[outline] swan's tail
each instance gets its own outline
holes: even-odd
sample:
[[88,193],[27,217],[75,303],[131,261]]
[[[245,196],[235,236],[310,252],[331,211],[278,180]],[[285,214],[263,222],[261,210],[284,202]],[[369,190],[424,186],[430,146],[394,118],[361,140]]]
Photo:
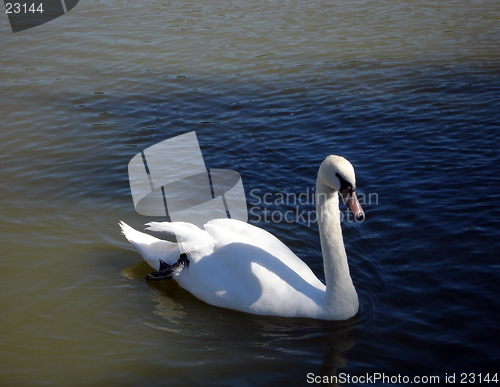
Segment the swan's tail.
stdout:
[[150,266],[156,270],[159,270],[160,264],[160,259],[166,262],[167,264],[172,265],[179,259],[180,251],[177,243],[161,240],[150,235],[137,231],[120,220],[119,224],[124,235],[128,240],[139,252]]

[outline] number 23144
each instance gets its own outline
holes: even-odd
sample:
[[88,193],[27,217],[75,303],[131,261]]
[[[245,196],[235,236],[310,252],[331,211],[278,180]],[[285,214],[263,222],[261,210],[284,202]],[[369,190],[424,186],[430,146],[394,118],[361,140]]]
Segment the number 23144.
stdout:
[[35,3],[31,3],[31,5],[28,3],[5,3],[6,8],[6,12],[7,14],[32,13],[34,14],[36,12],[43,13],[43,5],[41,2],[36,8]]

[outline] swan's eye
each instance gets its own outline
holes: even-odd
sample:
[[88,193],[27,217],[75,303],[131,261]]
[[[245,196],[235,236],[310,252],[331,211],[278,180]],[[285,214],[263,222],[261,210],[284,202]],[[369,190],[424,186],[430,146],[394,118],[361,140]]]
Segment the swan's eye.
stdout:
[[347,189],[350,194],[356,189],[354,187],[354,190],[352,184],[348,182],[338,173],[336,173],[336,175],[338,178],[341,184],[339,191],[343,192],[343,191]]

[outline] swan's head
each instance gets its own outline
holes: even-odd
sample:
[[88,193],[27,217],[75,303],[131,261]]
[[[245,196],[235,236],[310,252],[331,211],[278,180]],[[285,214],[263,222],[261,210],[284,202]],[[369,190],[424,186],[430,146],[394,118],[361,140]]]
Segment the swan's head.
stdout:
[[326,185],[335,191],[338,191],[341,195],[344,202],[358,221],[364,220],[365,216],[364,212],[356,196],[356,183],[354,169],[351,163],[343,157],[334,155],[330,155],[324,160],[319,169],[318,178]]

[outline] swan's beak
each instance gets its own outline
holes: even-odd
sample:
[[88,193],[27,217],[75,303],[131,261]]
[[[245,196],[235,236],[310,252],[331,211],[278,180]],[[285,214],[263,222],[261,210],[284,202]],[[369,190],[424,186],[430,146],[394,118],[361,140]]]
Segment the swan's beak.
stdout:
[[355,191],[353,191],[350,193],[346,192],[347,190],[343,191],[345,192],[341,192],[344,201],[357,221],[363,221],[365,218],[365,214],[360,204]]

